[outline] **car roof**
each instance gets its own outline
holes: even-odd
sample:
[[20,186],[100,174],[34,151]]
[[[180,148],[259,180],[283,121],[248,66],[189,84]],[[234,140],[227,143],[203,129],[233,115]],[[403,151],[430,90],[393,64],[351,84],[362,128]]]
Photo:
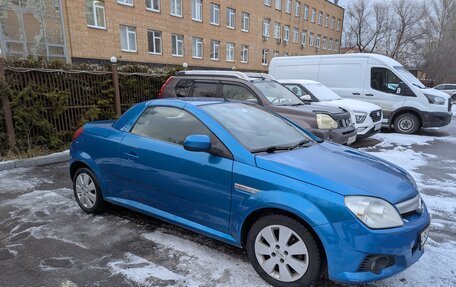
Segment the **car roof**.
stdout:
[[242,80],[252,82],[259,80],[276,80],[270,75],[265,73],[249,72],[230,71],[226,70],[187,70],[185,71],[181,71],[177,73],[177,76],[182,77],[192,77],[197,78],[201,77],[206,78],[208,77],[213,78],[223,78],[227,79],[228,78]]
[[280,83],[288,83],[305,84],[322,84],[319,82],[311,80],[299,79],[279,79],[281,80],[276,80]]

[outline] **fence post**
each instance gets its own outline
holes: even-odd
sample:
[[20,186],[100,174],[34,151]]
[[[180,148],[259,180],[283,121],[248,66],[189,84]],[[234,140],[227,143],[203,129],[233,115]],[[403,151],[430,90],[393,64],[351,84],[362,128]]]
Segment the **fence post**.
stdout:
[[[12,147],[16,145],[16,141],[14,128],[11,110],[10,105],[9,95],[4,93],[1,97],[2,104],[5,123],[5,127],[7,132],[9,146]],[[6,86],[5,67],[6,61],[2,54],[0,49],[0,81],[4,82]]]
[[121,100],[120,95],[119,78],[117,64],[112,63],[112,78],[115,91],[115,97],[114,99],[116,112],[118,117],[120,117],[122,112],[121,111]]

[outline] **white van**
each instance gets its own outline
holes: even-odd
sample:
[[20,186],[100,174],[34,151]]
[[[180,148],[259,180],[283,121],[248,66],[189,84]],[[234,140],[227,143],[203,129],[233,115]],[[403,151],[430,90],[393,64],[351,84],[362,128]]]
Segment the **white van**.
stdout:
[[452,118],[450,96],[440,91],[426,87],[397,61],[385,56],[374,54],[356,54],[286,57],[276,57],[271,60],[269,72],[275,79],[305,79],[319,81],[330,88],[342,97],[366,101],[380,106],[383,110],[384,117],[382,125],[389,128],[394,128],[396,132],[413,134],[422,127],[438,127],[448,125]]

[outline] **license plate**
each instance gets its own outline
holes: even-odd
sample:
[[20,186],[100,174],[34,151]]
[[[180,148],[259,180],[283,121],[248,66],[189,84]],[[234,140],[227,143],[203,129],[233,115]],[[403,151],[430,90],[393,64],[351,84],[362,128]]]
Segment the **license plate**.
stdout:
[[347,143],[347,145],[350,145],[356,141],[356,136],[351,136],[353,137],[348,138]]
[[420,248],[423,248],[427,241],[429,236],[429,228],[428,226],[425,230],[420,233]]
[[375,125],[374,130],[377,131],[381,129],[381,123],[379,123]]

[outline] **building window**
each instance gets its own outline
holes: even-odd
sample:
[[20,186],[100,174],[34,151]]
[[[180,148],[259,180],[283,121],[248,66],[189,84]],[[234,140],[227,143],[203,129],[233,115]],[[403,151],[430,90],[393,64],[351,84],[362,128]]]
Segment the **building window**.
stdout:
[[320,48],[320,37],[319,34],[316,38],[315,42],[315,46],[316,48]]
[[264,19],[263,22],[263,35],[264,37],[268,37],[270,36],[269,32],[270,34],[270,20],[268,19]]
[[88,26],[96,28],[100,28],[104,29],[106,28],[105,17],[105,9],[104,5],[105,5],[104,1],[88,0],[86,0],[86,17]]
[[295,16],[298,17],[300,16],[300,13],[301,5],[299,1],[296,1],[295,6]]
[[202,0],[192,0],[192,20],[197,21],[202,21]]
[[331,20],[330,28],[334,30],[335,21],[335,17],[332,17]]
[[294,43],[298,43],[299,39],[298,40],[299,36],[299,29],[295,27],[293,33],[293,41]]
[[339,52],[339,41],[337,40],[335,40],[335,45],[334,43],[335,47],[334,45],[334,51]]
[[203,57],[203,38],[193,37],[192,42],[192,56],[193,58],[202,59]]
[[329,16],[330,15],[326,14],[325,19],[325,27],[329,27]]
[[323,44],[322,48],[325,49],[327,48],[327,38],[325,37],[323,37]]
[[152,11],[156,12],[160,12],[160,0],[146,0],[146,9]]
[[158,31],[149,30],[148,33],[148,50],[150,54],[162,54],[162,32]]
[[284,39],[282,39],[286,42],[290,41],[289,40],[290,27],[288,25],[284,25]]
[[220,23],[220,6],[219,4],[211,3],[211,8],[210,12],[211,24],[215,25],[219,25]]
[[235,9],[229,8],[227,10],[227,27],[233,29],[235,28]]
[[286,0],[286,5],[285,12],[289,14],[291,14],[292,4],[292,0]]
[[133,0],[117,0],[117,3],[123,5],[129,6],[133,6],[134,5]]
[[279,51],[277,50],[276,49],[273,53],[273,58],[280,56],[279,55]]
[[312,8],[311,21],[313,23],[315,23],[316,15],[316,9],[314,8]]
[[226,61],[230,62],[234,62],[235,48],[235,44],[233,43],[227,43],[226,52]]
[[318,17],[318,25],[322,26],[320,25],[322,25],[323,17],[323,12],[320,11]]
[[341,21],[342,20],[338,19],[337,24],[337,29],[335,30],[340,31],[341,27]]
[[271,6],[271,0],[264,0],[264,5],[269,6]]
[[309,35],[309,45],[311,48],[314,44],[314,35],[315,34],[311,33]]
[[274,38],[276,39],[280,39],[281,37],[281,28],[280,23],[275,23],[274,30]]
[[304,20],[308,20],[309,12],[309,7],[306,5],[304,5],[304,17],[303,15]]
[[179,17],[182,17],[182,0],[171,0],[170,11],[171,15]]
[[184,55],[184,36],[182,35],[172,34],[171,38],[172,42],[172,56],[176,56],[181,57]]
[[250,14],[245,12],[243,12],[242,15],[242,24],[241,31],[248,32],[250,27]]
[[248,63],[249,55],[249,47],[245,45],[242,45],[241,54],[241,63]]
[[262,49],[262,65],[268,65],[268,60],[269,50],[267,49]]
[[289,53],[288,52],[284,52],[283,56],[288,57],[289,55]]
[[333,50],[333,40],[334,39],[330,38],[329,43],[329,50]]
[[136,27],[124,26],[120,25],[121,45],[121,50],[125,52],[136,52],[137,50],[136,37]]
[[306,39],[307,41],[306,36],[306,31],[302,31],[301,36],[301,44],[302,46],[306,46]]
[[211,60],[216,60],[217,62],[220,58],[220,41],[216,40],[212,40],[211,43]]
[[282,8],[282,0],[276,0],[275,3],[275,7],[277,10],[281,10]]

